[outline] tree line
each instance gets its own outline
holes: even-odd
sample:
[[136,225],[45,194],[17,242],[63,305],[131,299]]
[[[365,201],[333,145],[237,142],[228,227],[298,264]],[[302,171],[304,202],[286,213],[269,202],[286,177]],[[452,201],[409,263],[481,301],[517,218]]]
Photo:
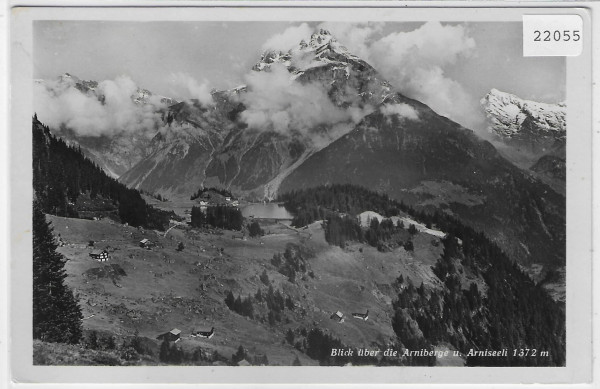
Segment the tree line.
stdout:
[[228,190],[223,188],[217,188],[209,187],[211,188],[206,188],[202,187],[204,188],[200,188],[195,192],[191,195],[190,200],[195,200],[199,198],[204,194],[210,192],[214,192],[219,194],[224,197],[229,197],[233,199],[232,193]]
[[74,217],[79,217],[76,206],[77,198],[86,192],[93,199],[100,197],[111,200],[122,222],[130,225],[161,230],[168,228],[169,220],[174,214],[165,211],[159,210],[147,205],[137,190],[128,188],[113,178],[107,176],[105,172],[82,153],[80,147],[70,146],[63,140],[53,135],[48,127],[40,123],[35,116],[33,122],[33,181],[34,191],[39,205],[43,212],[59,216]]
[[243,217],[241,212],[238,208],[222,205],[208,206],[204,212],[200,207],[193,206],[191,212],[191,226],[199,228],[204,227],[208,225],[217,228],[241,231],[243,224]]

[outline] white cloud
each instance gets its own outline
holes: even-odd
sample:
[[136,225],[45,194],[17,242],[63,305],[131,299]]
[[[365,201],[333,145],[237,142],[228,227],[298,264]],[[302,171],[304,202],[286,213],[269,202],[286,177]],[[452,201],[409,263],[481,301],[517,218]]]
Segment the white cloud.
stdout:
[[153,99],[147,104],[136,104],[132,99],[138,88],[129,77],[119,77],[114,80],[107,80],[99,83],[95,92],[84,93],[77,89],[73,83],[67,83],[59,81],[47,81],[42,84],[38,83],[34,84],[34,109],[41,121],[53,128],[58,129],[64,126],[83,136],[109,136],[117,134],[134,132],[149,135],[157,129],[161,121],[158,110],[164,106],[157,99]]
[[252,128],[259,129],[272,130],[283,133],[293,130],[306,131],[319,125],[337,123],[349,119],[349,114],[344,110],[334,105],[327,95],[326,90],[315,84],[302,84],[292,79],[286,67],[279,64],[272,64],[270,72],[252,72],[246,76],[248,92],[240,96],[247,108],[241,115],[242,119]]
[[297,26],[293,26],[289,27],[281,33],[273,36],[264,43],[262,47],[263,50],[272,50],[287,51],[297,46],[301,40],[305,40],[309,38],[314,31],[307,23],[303,23]]
[[352,53],[357,56],[368,62],[370,60],[371,52],[370,46],[373,42],[377,34],[381,33],[385,23],[378,22],[358,23],[334,22],[325,22],[318,27],[330,31],[333,36]]
[[[319,24],[319,28],[328,29],[336,39],[350,51],[371,64],[404,95],[424,102],[438,113],[468,127],[475,128],[480,126],[483,118],[478,106],[478,99],[470,95],[462,85],[448,75],[445,69],[455,64],[461,58],[473,55],[475,48],[475,40],[469,35],[468,30],[464,25],[450,25],[437,22],[429,22],[412,31],[391,33],[382,36],[385,24],[381,23],[360,23],[327,22]],[[286,50],[296,46],[302,39],[307,40],[315,30],[304,24],[287,28],[283,33],[275,35],[266,42],[263,48]]]
[[245,122],[250,128],[263,131],[274,131],[284,134],[299,134],[318,148],[323,146],[352,130],[355,124],[374,110],[371,106],[364,107],[352,106],[345,108],[341,108],[335,105],[327,94],[327,88],[318,83],[301,83],[292,78],[286,67],[281,64],[272,64],[270,71],[252,72],[246,75],[247,92],[239,96],[247,109],[240,114],[241,120]]
[[461,84],[446,75],[444,68],[454,64],[460,57],[472,55],[475,47],[475,40],[469,36],[465,27],[461,25],[443,25],[438,22],[429,22],[414,31],[392,33],[374,42],[370,47],[370,58],[374,66],[395,86],[404,94],[427,104],[438,113],[466,126],[470,127],[478,125],[481,116],[478,111],[477,99],[470,95]]
[[396,104],[387,104],[382,107],[381,111],[384,115],[388,116],[392,115],[396,115],[403,119],[406,119],[415,121],[419,119],[418,112],[411,106],[407,104],[403,103]]
[[172,73],[169,78],[172,96],[173,95],[185,100],[190,99],[198,99],[202,105],[214,105],[214,101],[211,94],[211,89],[207,80],[200,83],[188,74],[182,73]]
[[[453,65],[461,58],[473,55],[475,48],[475,40],[470,36],[466,27],[462,25],[443,25],[438,22],[429,22],[412,31],[391,33],[382,36],[384,23],[360,23],[326,22],[318,26],[330,31],[334,37],[350,51],[371,64],[402,93],[425,103],[441,115],[446,116],[468,127],[476,127],[481,124],[482,116],[478,109],[477,98],[471,96],[461,84],[447,75],[445,69]],[[286,41],[285,48],[293,47],[302,39],[308,39],[313,31],[304,24],[300,26],[288,28],[284,33],[275,36],[268,41]]]

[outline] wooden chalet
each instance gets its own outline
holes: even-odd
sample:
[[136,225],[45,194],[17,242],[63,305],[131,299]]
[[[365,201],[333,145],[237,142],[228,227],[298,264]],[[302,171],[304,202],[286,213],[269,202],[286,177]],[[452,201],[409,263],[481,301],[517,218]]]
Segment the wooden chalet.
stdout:
[[352,313],[352,316],[355,318],[366,321],[369,317],[369,312],[367,309],[366,313]]
[[191,336],[194,337],[199,337],[203,338],[210,339],[214,336],[215,332],[215,328],[211,327],[210,329],[206,328],[201,328],[193,331]]
[[156,338],[159,340],[164,340],[176,342],[180,340],[181,331],[179,329],[175,328],[170,331],[160,335]]
[[342,312],[338,311],[337,311],[331,315],[330,318],[330,319],[338,321],[339,323],[343,323],[344,321],[344,315]]
[[90,252],[89,255],[91,258],[96,260],[100,262],[103,262],[108,261],[109,257],[109,253],[105,250],[101,250],[103,251],[98,251]]

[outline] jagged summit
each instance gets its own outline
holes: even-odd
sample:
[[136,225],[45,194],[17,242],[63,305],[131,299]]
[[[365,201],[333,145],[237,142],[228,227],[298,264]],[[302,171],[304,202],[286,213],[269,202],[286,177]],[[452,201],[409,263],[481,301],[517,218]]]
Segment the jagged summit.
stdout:
[[260,60],[252,69],[258,71],[269,70],[272,63],[280,63],[289,68],[290,71],[298,74],[310,68],[327,64],[332,62],[347,63],[351,61],[360,62],[362,66],[371,66],[359,58],[351,53],[333,37],[329,31],[324,29],[320,29],[314,32],[308,40],[301,40],[297,46],[286,52],[278,50],[266,50],[262,55]]
[[396,94],[394,88],[370,64],[353,54],[334,37],[328,30],[320,29],[311,34],[310,38],[301,40],[295,47],[287,51],[268,50],[263,53],[259,62],[253,67],[253,71],[270,71],[274,64],[281,64],[289,71],[291,78],[303,83],[317,83],[323,86],[336,106],[345,107],[353,105],[363,107],[367,105],[375,107],[385,102],[390,103],[395,102]]
[[561,103],[555,104],[543,103],[522,99],[517,96],[494,88],[480,101],[490,122],[490,130],[498,136],[511,138],[523,130],[524,123],[528,126],[534,124],[538,131],[553,133],[561,137],[565,136],[566,126],[566,103]]

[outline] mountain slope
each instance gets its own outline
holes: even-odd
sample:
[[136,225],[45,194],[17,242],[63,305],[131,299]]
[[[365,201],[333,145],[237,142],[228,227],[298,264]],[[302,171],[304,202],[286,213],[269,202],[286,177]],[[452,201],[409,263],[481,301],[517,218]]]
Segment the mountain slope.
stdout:
[[396,99],[418,111],[418,120],[405,119],[398,115],[385,115],[381,109],[368,116],[351,132],[315,154],[286,178],[281,185],[281,192],[325,184],[344,183],[356,184],[382,192],[400,200],[426,208],[439,208],[457,216],[468,224],[485,233],[515,259],[521,263],[536,262],[557,265],[565,262],[565,207],[564,198],[502,158],[490,143],[481,140],[470,131],[447,119],[438,115],[426,106],[397,94]]
[[[292,123],[284,130],[274,128],[273,124],[265,124],[257,127],[249,125],[246,117],[257,99],[255,85],[243,86],[227,91],[212,92],[217,110],[223,112],[204,122],[187,120],[187,131],[171,131],[170,142],[188,144],[188,140],[208,131],[213,124],[220,127],[219,141],[212,140],[212,147],[201,146],[193,152],[185,154],[186,162],[182,169],[172,158],[184,159],[176,152],[166,152],[166,148],[153,140],[150,154],[120,179],[128,185],[169,196],[186,197],[200,185],[223,186],[257,198],[275,198],[280,181],[310,155],[353,128],[356,121],[373,110],[376,105],[394,98],[391,87],[369,64],[350,53],[326,29],[313,33],[308,42],[303,41],[296,47],[288,52],[266,51],[253,69],[258,74],[268,74],[282,68],[288,73],[291,97],[298,91],[323,94],[330,102],[332,110],[338,110],[339,117],[326,123]],[[175,124],[181,123],[181,116],[176,111],[173,115]],[[194,170],[202,173],[190,174],[186,173],[192,165]],[[271,117],[273,113],[257,112],[262,116]],[[164,177],[168,183],[161,185],[159,177]],[[312,100],[310,95],[302,95],[308,101]]]
[[33,140],[33,184],[35,200],[43,212],[55,215],[91,219],[107,218],[131,225],[163,230],[168,226],[171,214],[154,208],[146,203],[138,191],[129,188],[107,175],[96,165],[82,154],[79,149],[69,145],[61,139],[53,135],[48,127],[43,125],[34,115],[32,126]]
[[214,155],[219,150],[228,134],[240,126],[234,121],[239,105],[232,96],[237,92],[233,90],[213,93],[215,104],[212,108],[205,106],[196,100],[192,100],[176,104],[169,107],[165,114],[165,126],[154,137],[148,146],[149,150],[146,156],[132,168],[120,177],[120,181],[131,187],[148,191],[154,193],[158,193],[169,198],[174,197],[188,198],[206,180],[206,170]]
[[522,99],[511,94],[493,89],[481,100],[481,105],[486,113],[489,123],[488,129],[497,143],[499,151],[508,159],[520,167],[531,170],[537,176],[559,193],[565,195],[566,159],[566,107],[564,103],[556,104],[541,103]]

